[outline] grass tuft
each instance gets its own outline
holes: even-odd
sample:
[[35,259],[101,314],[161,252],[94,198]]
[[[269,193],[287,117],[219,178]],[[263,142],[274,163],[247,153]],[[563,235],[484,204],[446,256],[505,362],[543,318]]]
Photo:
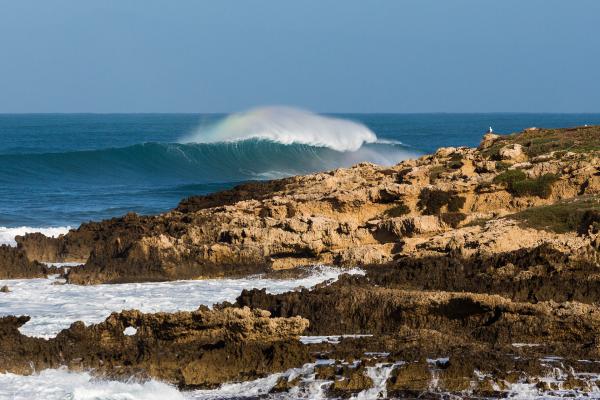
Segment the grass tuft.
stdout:
[[600,228],[600,197],[585,197],[574,200],[562,202],[551,205],[535,207],[524,210],[511,216],[511,218],[518,220],[525,226],[537,229],[541,229],[559,233],[576,232],[584,235],[591,227],[593,231]]
[[508,192],[518,197],[527,196],[536,196],[542,198],[549,198],[552,192],[552,184],[559,178],[553,174],[546,174],[534,179],[529,179],[523,171],[518,169],[513,170],[508,170],[498,175],[494,178],[493,182],[499,184],[503,184]]

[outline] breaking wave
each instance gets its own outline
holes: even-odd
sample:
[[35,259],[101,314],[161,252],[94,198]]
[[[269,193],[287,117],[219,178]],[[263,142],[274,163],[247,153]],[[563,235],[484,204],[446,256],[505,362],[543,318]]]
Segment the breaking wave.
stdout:
[[66,234],[71,228],[70,226],[64,227],[52,227],[46,228],[34,227],[30,227],[24,226],[11,228],[5,227],[0,226],[0,246],[3,245],[15,246],[16,244],[15,237],[24,235],[28,233],[40,232],[46,236],[52,237],[56,237],[62,234]]
[[191,183],[235,182],[258,179],[269,179],[345,167],[365,161],[383,165],[392,165],[417,154],[402,144],[390,142],[380,143],[365,143],[355,150],[341,151],[328,147],[294,142],[287,144],[263,138],[245,138],[238,141],[223,141],[211,143],[144,143],[121,148],[111,148],[95,150],[37,154],[12,154],[0,155],[0,182],[17,178],[36,184],[44,183],[50,179],[68,183],[73,182],[123,184],[135,182],[182,184]]
[[351,151],[357,151],[364,143],[373,143],[377,141],[377,136],[371,130],[361,123],[343,119],[319,115],[295,108],[294,107],[264,107],[253,109],[247,112],[232,114],[212,126],[200,128],[192,134],[181,140],[185,143],[202,143],[233,142],[251,139],[266,140],[282,144],[302,144],[320,147],[326,147],[340,152]]

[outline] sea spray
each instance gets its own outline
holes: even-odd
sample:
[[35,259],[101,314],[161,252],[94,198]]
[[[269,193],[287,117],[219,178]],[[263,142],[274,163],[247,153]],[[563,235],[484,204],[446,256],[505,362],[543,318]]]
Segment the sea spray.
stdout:
[[70,226],[64,227],[49,227],[49,228],[20,226],[12,228],[6,227],[0,227],[0,245],[5,245],[16,246],[15,237],[24,235],[27,233],[34,233],[38,232],[50,237],[56,237],[60,235],[68,232],[71,228]]
[[49,369],[27,376],[11,374],[0,374],[0,399],[23,400],[39,399],[50,400],[63,400],[67,399],[82,400],[182,400],[187,398],[173,386],[152,380],[144,382],[124,382],[96,379],[86,372],[70,372],[65,368],[59,369]]
[[183,138],[181,142],[208,143],[241,141],[251,139],[267,140],[287,145],[294,144],[302,144],[320,147],[326,147],[340,152],[349,151],[357,151],[364,143],[373,143],[377,141],[377,136],[363,124],[345,119],[323,116],[295,108],[278,106],[280,107],[266,107],[256,108],[246,112],[232,114],[216,124],[198,129],[196,132]]
[[[365,162],[389,166],[416,155],[420,152],[395,140],[398,132],[389,131],[386,124],[383,134],[392,136],[380,139],[366,125],[338,117],[322,116],[291,108],[271,107],[228,116],[209,116],[195,121],[185,116],[165,116],[173,125],[161,125],[161,120],[147,115],[131,125],[115,122],[115,132],[99,132],[95,116],[86,116],[82,122],[74,121],[74,116],[66,117],[67,125],[60,127],[68,132],[41,131],[39,137],[30,138],[34,143],[41,142],[41,146],[26,146],[29,142],[12,141],[23,145],[2,150],[0,145],[0,226],[76,226],[87,221],[115,217],[132,211],[141,214],[154,214],[174,208],[182,198],[211,193],[248,181],[270,179],[330,170]],[[157,130],[156,126],[174,130],[172,134],[144,134],[148,130]],[[71,124],[85,132],[83,136],[71,131]],[[175,123],[181,119],[190,125],[184,129]],[[81,139],[71,146],[72,136]],[[97,135],[98,141],[89,139]]]

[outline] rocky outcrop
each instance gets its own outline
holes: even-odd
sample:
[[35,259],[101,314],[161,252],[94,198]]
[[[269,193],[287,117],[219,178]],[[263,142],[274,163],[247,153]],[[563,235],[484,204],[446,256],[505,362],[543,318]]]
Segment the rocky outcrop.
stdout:
[[102,323],[87,327],[79,321],[49,340],[23,336],[17,328],[28,321],[28,317],[0,317],[0,372],[27,374],[47,368],[54,368],[65,365],[74,370],[93,370],[95,374],[113,378],[152,377],[184,387],[212,387],[225,381],[254,379],[272,373],[300,366],[309,359],[308,354],[297,338],[308,327],[308,321],[300,317],[284,318],[271,318],[268,311],[230,308],[215,310],[202,307],[195,312],[144,314],[136,310],[114,313]]
[[[37,234],[16,238],[20,249],[32,260],[55,261],[85,261],[85,267],[70,270],[68,282],[81,284],[165,280],[244,275],[319,263],[344,266],[376,263],[384,264],[400,257],[433,253],[444,254],[449,246],[461,251],[485,251],[492,254],[525,247],[534,247],[545,241],[569,241],[566,232],[548,232],[503,222],[500,218],[538,206],[543,207],[572,199],[600,195],[600,127],[582,127],[573,129],[553,130],[536,129],[509,136],[487,135],[480,148],[441,148],[434,154],[386,168],[364,163],[351,168],[267,182],[245,184],[228,191],[186,199],[173,211],[155,216],[143,217],[132,214],[106,221],[86,224],[55,240]],[[484,221],[491,221],[489,226],[481,228]],[[494,240],[497,234],[508,240]]]
[[49,270],[46,266],[36,261],[30,261],[27,257],[25,253],[15,248],[5,245],[0,245],[0,279],[9,279],[32,278],[45,277]]
[[[600,366],[594,360],[600,359],[600,313],[596,304],[586,304],[570,301],[514,301],[502,296],[461,292],[401,289],[383,286],[387,280],[374,281],[375,273],[369,273],[366,277],[348,276],[329,286],[275,295],[268,294],[263,290],[244,291],[238,299],[238,305],[264,308],[279,316],[300,314],[310,320],[309,334],[317,335],[346,334],[365,334],[373,336],[343,339],[339,342],[311,345],[312,352],[323,358],[343,361],[319,370],[318,378],[330,381],[327,392],[331,397],[339,398],[362,392],[362,396],[411,398],[447,396],[466,396],[502,398],[515,388],[530,386],[531,393],[539,390],[541,395],[560,390],[580,395],[600,389],[596,379],[600,374]],[[372,377],[381,379],[375,387]]]
[[[370,334],[392,334],[404,327],[433,330],[458,337],[462,336],[465,341],[479,341],[504,344],[516,342],[542,342],[594,343],[600,326],[600,312],[595,305],[572,302],[557,303],[553,301],[533,303],[512,301],[504,297],[495,295],[441,291],[417,291],[377,287],[371,284],[353,284],[351,280],[363,280],[359,278],[350,278],[332,285],[311,291],[290,292],[278,295],[266,294],[264,290],[244,291],[237,300],[239,305],[266,309],[276,316],[300,315],[310,320],[311,324],[307,332],[318,335],[353,333]],[[599,349],[593,348],[592,352],[600,354]]]
[[[311,381],[311,373],[326,394],[332,398],[347,398],[353,395],[359,398],[502,398],[521,395],[526,398],[538,397],[587,397],[600,388],[597,380],[600,370],[597,364],[585,358],[565,357],[548,354],[552,349],[540,344],[518,343],[508,346],[489,346],[460,343],[460,339],[425,331],[405,330],[400,334],[374,338],[347,339],[338,345],[311,346],[338,361],[317,365],[303,375],[296,375],[281,378],[273,391],[290,390],[302,393],[302,386]],[[368,351],[374,346],[387,349],[385,353],[373,353]],[[356,349],[353,354],[349,349]]]

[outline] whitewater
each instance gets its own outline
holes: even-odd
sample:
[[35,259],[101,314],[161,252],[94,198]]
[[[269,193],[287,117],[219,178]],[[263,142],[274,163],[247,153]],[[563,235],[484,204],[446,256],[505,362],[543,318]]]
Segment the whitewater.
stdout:
[[570,126],[600,123],[600,114],[349,114],[323,115],[288,107],[261,107],[247,111],[229,114],[42,114],[0,115],[0,227],[11,228],[27,227],[40,229],[75,226],[88,221],[116,217],[132,211],[141,214],[155,214],[174,208],[184,197],[212,193],[248,181],[270,179],[347,167],[360,162],[371,162],[385,166],[432,151],[442,146],[477,145],[483,133],[492,125],[497,132],[514,132],[532,126]]
[[[101,322],[112,313],[134,308],[146,312],[157,312],[192,311],[203,305],[209,306],[226,301],[233,302],[243,289],[264,288],[271,293],[281,293],[302,288],[310,288],[322,282],[334,282],[342,273],[363,274],[361,269],[346,270],[324,266],[311,268],[305,277],[297,279],[270,279],[259,276],[242,279],[220,279],[108,285],[83,286],[64,284],[64,280],[54,276],[44,279],[30,279],[0,280],[0,287],[6,285],[12,291],[0,297],[0,315],[28,315],[32,319],[19,329],[23,334],[47,338],[52,337],[75,321],[82,321],[87,324]],[[239,397],[239,387],[228,385],[217,391],[200,391],[183,393],[171,386],[157,381],[137,382],[119,382],[94,378],[88,373],[76,373],[61,369],[51,369],[38,372],[30,376],[21,376],[13,374],[0,374],[0,399],[96,399],[100,400],[133,399],[174,399],[195,398],[200,399],[229,397]],[[256,391],[270,390],[281,373],[264,381],[242,384],[247,388],[254,386]],[[307,342],[316,340],[307,337]]]
[[44,279],[30,279],[0,280],[0,287],[7,285],[12,292],[0,296],[0,316],[9,315],[28,315],[32,319],[19,329],[23,334],[46,338],[54,336],[61,330],[67,328],[75,321],[82,321],[87,324],[102,322],[112,312],[135,309],[145,312],[159,312],[192,311],[203,305],[209,306],[226,301],[233,302],[243,289],[265,288],[272,293],[280,293],[304,287],[309,288],[321,282],[336,280],[341,273],[362,274],[361,270],[355,269],[347,270],[324,266],[315,266],[305,277],[298,279],[269,279],[259,276],[241,279],[217,279],[101,285],[78,285],[64,284],[64,280],[54,276]]
[[326,147],[340,152],[349,151],[356,151],[366,143],[373,143],[377,141],[377,135],[364,125],[350,120],[319,115],[296,108],[278,106],[280,107],[263,107],[240,113],[230,115],[218,123],[207,128],[201,128],[192,134],[184,138],[182,142],[193,143],[210,143],[242,141],[251,139],[266,140],[288,145],[295,144],[302,144],[320,147]]
[[22,226],[13,228],[5,227],[0,226],[0,245],[16,246],[15,236],[22,236],[28,233],[41,233],[49,237],[57,237],[68,232],[71,228],[70,226],[62,227],[50,227],[46,228],[38,227],[32,227]]

